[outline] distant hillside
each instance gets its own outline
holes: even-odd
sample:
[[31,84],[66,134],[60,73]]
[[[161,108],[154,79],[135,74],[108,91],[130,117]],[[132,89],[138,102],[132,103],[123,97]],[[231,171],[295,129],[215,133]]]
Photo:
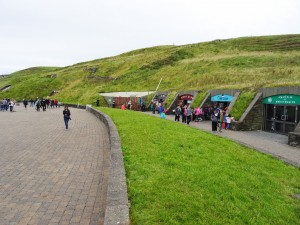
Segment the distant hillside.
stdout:
[[17,99],[43,97],[47,96],[54,90],[61,90],[55,97],[64,101],[84,104],[94,102],[100,92],[123,91],[141,91],[154,90],[160,79],[164,78],[159,89],[168,91],[193,90],[206,91],[212,89],[242,89],[250,91],[265,87],[300,85],[300,34],[291,35],[252,37],[247,37],[224,40],[217,40],[209,42],[179,46],[161,46],[136,50],[112,57],[85,62],[62,68],[44,67],[31,68],[14,73],[8,77],[0,79],[0,88],[11,83],[11,88],[4,92],[0,92],[0,97],[12,97]]

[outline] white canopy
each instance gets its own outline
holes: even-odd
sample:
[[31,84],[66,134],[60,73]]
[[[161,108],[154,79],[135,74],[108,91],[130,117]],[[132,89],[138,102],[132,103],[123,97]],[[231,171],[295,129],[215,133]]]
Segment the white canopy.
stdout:
[[99,95],[106,97],[143,97],[148,95],[154,93],[154,91],[149,91],[145,92],[119,92],[103,93],[99,93]]

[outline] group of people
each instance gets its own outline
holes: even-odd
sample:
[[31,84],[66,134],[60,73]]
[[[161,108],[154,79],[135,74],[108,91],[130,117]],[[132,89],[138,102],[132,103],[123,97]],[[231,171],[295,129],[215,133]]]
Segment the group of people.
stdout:
[[180,121],[180,117],[183,124],[184,123],[189,124],[191,121],[198,122],[202,121],[204,117],[204,113],[202,108],[198,107],[194,109],[188,104],[189,105],[184,105],[178,104],[176,108],[172,111],[175,113],[175,121]]
[[160,101],[152,101],[150,105],[150,109],[154,115],[157,111],[158,112],[161,118],[165,119],[166,117],[165,112],[166,114],[165,103],[163,101],[159,100]]
[[231,129],[231,122],[235,120],[234,119],[231,115],[226,113],[227,108],[223,109],[222,109],[216,105],[212,111],[212,107],[208,106],[206,106],[202,108],[198,107],[194,109],[188,104],[189,105],[184,105],[178,104],[177,107],[173,111],[175,115],[175,121],[179,122],[181,117],[182,124],[183,123],[187,123],[185,124],[189,125],[191,121],[197,122],[197,123],[202,121],[203,120],[208,120],[208,119],[212,121],[212,131],[217,131],[219,127],[219,132],[222,132],[222,129]]
[[30,99],[31,100],[23,99],[23,104],[25,108],[26,109],[29,103],[30,107],[36,107],[36,110],[39,111],[42,109],[44,111],[46,111],[47,108],[57,108],[61,106],[61,104],[56,98],[55,100],[51,99],[47,99],[41,98],[40,100],[37,96],[36,100]]
[[219,130],[219,132],[222,132],[222,129],[231,129],[231,122],[234,121],[234,117],[231,116],[231,114],[227,114],[226,112],[227,111],[222,109],[218,107],[214,109],[212,114],[211,115],[212,127],[212,131],[216,131]]
[[[143,101],[142,101],[135,106],[134,105],[130,99],[127,103],[123,103],[120,108],[122,109],[120,110],[133,110],[131,109],[136,108],[141,111],[144,112],[146,111],[146,103]],[[112,107],[112,108],[116,108],[115,100],[114,102],[113,100]]]
[[[26,110],[28,105],[30,105],[31,108],[35,106],[37,111],[40,111],[40,107],[41,109],[42,107],[43,111],[46,111],[46,108],[57,108],[61,106],[61,104],[58,100],[44,99],[43,98],[41,99],[37,98],[35,101],[31,99],[30,100],[24,99],[23,100],[23,104]],[[8,111],[12,112],[14,111],[14,107],[16,103],[16,101],[12,99],[7,99],[3,98],[5,99],[0,100],[1,111]],[[71,119],[71,114],[69,108],[68,110],[68,106],[65,106],[63,112],[63,116],[66,129],[68,129],[68,124]]]
[[14,111],[15,101],[16,100],[11,99],[7,99],[3,98],[5,99],[0,100],[0,108],[2,112],[7,111],[8,111],[8,108],[10,112],[13,112]]

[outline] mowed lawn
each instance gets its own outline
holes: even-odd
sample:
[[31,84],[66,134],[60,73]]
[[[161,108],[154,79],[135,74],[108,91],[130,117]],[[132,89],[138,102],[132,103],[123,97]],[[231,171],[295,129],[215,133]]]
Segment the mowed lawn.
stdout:
[[295,198],[295,194],[300,194],[300,170],[271,157],[260,153],[229,140],[180,124],[130,111],[122,111],[118,109],[98,108],[103,112],[110,116],[117,126],[121,139],[127,178],[128,192],[131,206],[130,211],[131,224],[135,225],[178,224],[240,224],[286,224],[291,225],[300,224],[300,200]]

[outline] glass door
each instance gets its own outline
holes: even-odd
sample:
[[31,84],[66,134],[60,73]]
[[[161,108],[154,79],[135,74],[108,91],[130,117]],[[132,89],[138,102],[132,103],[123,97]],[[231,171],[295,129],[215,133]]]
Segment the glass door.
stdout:
[[276,105],[265,105],[265,130],[281,133],[286,133],[294,131],[294,130],[298,123],[300,118],[299,117],[300,114],[298,108],[300,107],[298,106]]

